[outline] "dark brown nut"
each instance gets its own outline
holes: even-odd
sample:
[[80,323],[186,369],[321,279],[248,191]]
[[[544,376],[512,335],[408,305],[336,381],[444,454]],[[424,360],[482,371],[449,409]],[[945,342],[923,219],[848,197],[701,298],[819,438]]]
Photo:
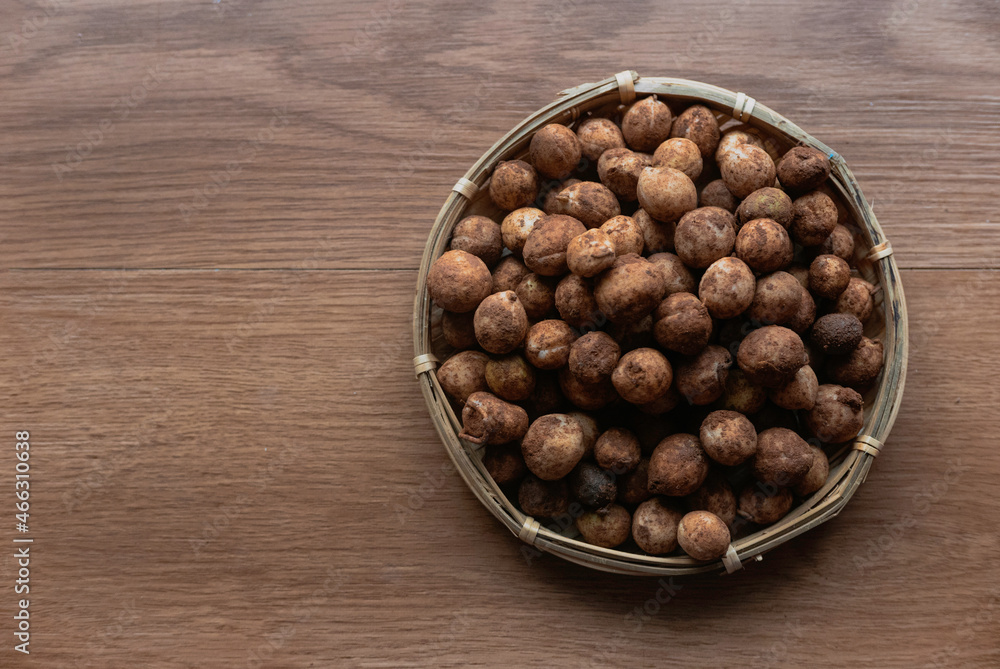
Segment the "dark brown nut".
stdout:
[[722,399],[722,405],[723,409],[734,411],[747,415],[760,411],[767,399],[767,390],[759,386],[752,384],[746,376],[738,366],[734,366],[729,370]]
[[688,267],[699,269],[706,268],[719,259],[727,256],[732,252],[736,236],[734,215],[718,207],[703,207],[687,212],[678,222],[674,239],[676,253]]
[[731,129],[722,134],[720,141],[715,152],[715,158],[717,163],[721,162],[725,154],[732,149],[741,144],[749,144],[764,149],[764,141],[757,130],[749,126],[743,126],[743,127]]
[[565,126],[558,124],[548,124],[537,131],[532,138],[529,147],[529,154],[530,160],[539,174],[549,179],[565,179],[579,164],[582,154],[582,148],[576,134]]
[[635,505],[640,504],[650,498],[651,494],[648,489],[648,472],[649,462],[648,458],[643,458],[633,470],[619,478],[617,482],[618,495],[617,501],[622,504]]
[[780,189],[768,186],[755,191],[746,197],[736,210],[736,215],[741,226],[752,220],[767,218],[775,221],[787,229],[793,220],[793,206],[792,201],[788,195]]
[[663,300],[654,312],[654,336],[659,344],[667,349],[691,356],[698,354],[705,348],[711,336],[713,325],[711,317],[705,305],[695,296],[689,293],[673,293]]
[[633,203],[637,198],[637,186],[640,174],[645,167],[649,166],[646,160],[642,155],[625,148],[605,150],[598,162],[597,168],[600,181],[613,193],[624,201]]
[[448,344],[457,350],[470,349],[478,346],[478,342],[475,337],[474,324],[474,312],[469,312],[458,314],[451,312],[443,311],[441,324],[443,337]]
[[522,255],[524,246],[528,237],[536,224],[546,215],[542,210],[532,207],[522,207],[511,212],[504,218],[501,224],[501,233],[503,244],[519,259]]
[[600,183],[589,181],[584,181],[563,189],[556,197],[557,205],[561,214],[570,216],[582,222],[588,228],[597,228],[606,221],[621,214],[620,206],[617,198],[613,192]]
[[533,321],[541,319],[550,314],[555,305],[555,294],[556,280],[551,277],[543,277],[535,273],[531,273],[524,277],[517,287],[515,291],[529,319]]
[[506,402],[487,392],[474,392],[467,397],[462,413],[463,427],[459,437],[476,444],[503,444],[521,439],[527,431],[529,423],[526,411],[519,406]]
[[614,474],[591,462],[581,461],[569,476],[570,493],[586,507],[591,508],[604,508],[616,500],[617,494],[616,478]]
[[781,271],[777,271],[761,278],[757,281],[754,297],[748,313],[751,319],[760,323],[784,325],[790,321],[797,314],[802,298],[802,287],[792,274]]
[[833,313],[821,317],[817,319],[811,330],[811,342],[824,353],[830,355],[842,355],[850,353],[857,347],[863,336],[863,327],[860,321],[852,314]]
[[510,402],[518,402],[528,400],[534,391],[536,379],[535,371],[521,355],[516,353],[490,360],[486,365],[485,375],[490,391],[497,396]]
[[863,400],[860,394],[853,389],[831,384],[819,385],[815,406],[806,415],[806,425],[815,436],[825,443],[840,443],[848,441],[857,435],[864,423]]
[[846,226],[838,224],[824,242],[820,246],[820,253],[834,255],[848,261],[852,260],[854,253],[854,236]]
[[508,444],[504,445],[492,445],[486,447],[482,462],[487,471],[498,485],[505,485],[519,481],[523,478],[527,471],[519,446],[515,444]]
[[702,446],[710,458],[723,465],[739,465],[754,455],[757,448],[757,434],[750,420],[744,415],[734,411],[718,410],[709,414],[701,424],[700,437]]
[[867,388],[875,381],[882,369],[884,356],[884,348],[881,341],[863,337],[855,349],[845,356],[831,358],[827,363],[826,368],[827,373],[831,380],[838,384],[852,388],[859,391]]
[[720,140],[720,134],[719,125],[714,113],[704,105],[693,105],[679,114],[674,121],[671,128],[670,136],[685,138],[692,141],[698,148],[703,159],[707,160],[714,155]]
[[786,268],[793,260],[793,245],[788,233],[780,224],[770,219],[757,219],[748,222],[742,226],[736,237],[735,244],[735,254],[756,272],[767,273]]
[[489,193],[494,204],[501,209],[509,211],[528,206],[535,201],[538,195],[539,183],[538,174],[530,164],[520,160],[500,161],[495,168],[490,180]]
[[813,454],[805,440],[792,430],[780,427],[763,430],[757,437],[757,450],[752,463],[753,474],[760,481],[783,487],[791,487],[800,482],[812,466]]
[[732,213],[737,211],[737,206],[739,202],[729,191],[722,179],[717,179],[708,183],[702,190],[699,197],[699,207],[713,206],[721,208]]
[[793,191],[800,192],[812,190],[822,185],[830,175],[831,167],[829,157],[825,154],[812,147],[800,146],[791,149],[779,160],[777,167],[777,176],[783,186]]
[[664,288],[661,274],[655,266],[640,256],[632,254],[618,257],[610,268],[596,279],[594,294],[599,310],[612,322],[625,323],[638,321],[653,311],[662,299]]
[[596,421],[590,414],[579,411],[575,411],[567,414],[578,422],[583,430],[585,452],[584,459],[593,459],[593,453],[595,444],[601,433],[598,425]]
[[678,292],[694,293],[696,283],[690,271],[680,258],[673,253],[661,252],[649,256],[648,261],[659,269],[663,282],[666,296]]
[[586,411],[596,411],[605,407],[619,398],[609,377],[595,383],[586,383],[582,381],[571,372],[567,366],[559,370],[559,383],[565,397],[577,407]]
[[621,129],[625,140],[629,147],[637,151],[651,152],[665,140],[669,137],[673,118],[669,107],[654,96],[650,96],[636,101],[623,115]]
[[474,320],[476,337],[480,345],[485,351],[495,354],[506,354],[518,347],[523,341],[528,329],[528,317],[516,294],[512,290],[487,296],[476,310]]
[[684,516],[678,526],[677,535],[678,543],[685,552],[695,559],[705,561],[714,560],[722,557],[727,551],[731,540],[731,536],[727,524],[716,515],[706,511],[699,510],[690,512]]
[[710,404],[721,397],[725,389],[725,382],[732,363],[732,356],[725,348],[714,345],[708,345],[693,358],[686,360],[677,366],[675,374],[675,384],[678,391],[690,404],[701,406]]
[[543,480],[556,480],[567,476],[582,458],[585,451],[583,430],[577,421],[565,414],[549,414],[536,419],[528,429],[521,443],[522,454],[529,470],[536,476]]
[[697,191],[692,180],[681,171],[668,167],[646,167],[640,174],[637,186],[637,195],[641,208],[654,219],[664,222],[676,221],[685,213],[697,207]]
[[793,489],[796,495],[803,497],[807,496],[817,491],[824,486],[829,475],[829,461],[825,452],[821,449],[813,445],[809,445],[810,450],[814,453],[813,462],[808,472],[798,484]]
[[599,229],[591,229],[571,240],[567,250],[567,264],[570,271],[574,274],[585,277],[593,277],[612,266],[617,256],[614,243],[608,234]]
[[793,317],[784,325],[801,336],[804,333],[811,327],[815,320],[817,312],[816,304],[810,292],[805,288],[801,288],[801,296],[798,308]]
[[590,162],[598,161],[607,150],[625,147],[625,143],[621,130],[611,119],[596,117],[591,117],[582,121],[576,130],[583,154]]
[[847,261],[835,255],[825,254],[816,257],[812,262],[809,269],[809,289],[818,296],[830,299],[836,299],[847,287],[850,281],[850,267]]
[[677,548],[677,529],[683,514],[674,502],[669,501],[659,498],[653,498],[642,502],[635,511],[632,523],[632,536],[639,548],[650,555],[660,555],[672,552]]
[[518,501],[522,511],[527,515],[539,518],[550,518],[564,514],[569,510],[570,501],[569,486],[565,480],[551,481],[544,481],[529,473],[528,473],[521,482],[518,493]]
[[684,173],[693,181],[699,177],[703,168],[703,162],[701,153],[697,145],[691,140],[679,137],[675,137],[665,141],[658,146],[654,153],[654,165],[671,167]]
[[769,489],[770,494],[760,489],[760,484],[752,484],[745,487],[740,493],[737,512],[740,516],[760,525],[768,525],[778,521],[786,515],[791,508],[793,501],[792,492],[788,488]]
[[771,401],[778,406],[790,410],[811,410],[815,403],[819,384],[815,373],[811,366],[805,365],[796,372],[792,380],[780,388],[772,389],[769,394]]
[[525,265],[534,272],[546,276],[560,276],[568,271],[566,253],[569,244],[572,239],[586,231],[586,227],[579,220],[566,215],[556,214],[547,216],[537,223],[528,237],[523,250]]
[[584,540],[591,544],[606,548],[614,548],[625,542],[630,535],[631,523],[631,516],[627,510],[616,504],[612,504],[604,509],[586,512],[576,519],[576,525]]
[[852,277],[847,287],[836,300],[835,311],[839,313],[849,313],[854,315],[863,323],[867,322],[873,312],[874,306],[873,295],[875,288],[871,283],[856,277]]
[[822,244],[832,232],[837,223],[837,209],[832,199],[824,193],[819,191],[813,191],[794,200],[793,205],[794,216],[790,229],[791,235],[794,240],[803,246],[816,246]]
[[571,178],[552,186],[550,186],[542,192],[546,193],[542,199],[542,210],[549,215],[565,213],[560,210],[560,203],[557,198],[560,193],[565,189],[576,184],[581,183],[581,179]]
[[736,518],[736,509],[737,505],[735,493],[724,477],[715,472],[710,472],[704,484],[693,493],[685,498],[685,503],[689,511],[703,510],[712,513],[717,516],[728,526],[732,526]]
[[638,348],[623,355],[612,374],[612,381],[618,394],[627,401],[634,404],[646,404],[654,401],[665,394],[670,387],[673,379],[672,367],[665,356],[654,348]]
[[793,331],[784,327],[772,325],[752,331],[741,342],[737,355],[737,363],[751,383],[768,388],[776,388],[784,385],[790,381],[798,370],[805,362],[806,357],[805,348],[800,337]]
[[440,366],[436,374],[438,381],[445,393],[460,403],[464,403],[471,394],[489,390],[485,375],[485,371],[489,358],[486,354],[476,351],[462,351],[453,355]]
[[557,369],[567,364],[571,346],[577,338],[575,331],[564,321],[555,319],[539,321],[529,329],[525,341],[524,352],[527,359],[535,368],[546,370]]
[[584,329],[593,329],[603,322],[603,317],[595,299],[592,282],[584,278],[571,274],[562,279],[557,286],[555,296],[556,308],[563,320],[573,327]]
[[752,270],[741,260],[735,257],[724,257],[712,263],[705,272],[699,284],[698,295],[712,316],[719,319],[729,319],[740,315],[750,307],[754,299],[756,283]]
[[677,222],[661,222],[654,219],[643,209],[638,209],[632,217],[642,232],[644,243],[644,251],[653,254],[674,251],[674,236]]
[[618,362],[620,355],[620,346],[607,332],[598,331],[585,334],[571,344],[568,360],[568,368],[571,373],[584,384],[592,384],[608,381]]
[[629,430],[622,428],[611,428],[600,435],[594,446],[593,454],[596,462],[600,467],[611,472],[618,477],[633,470],[639,464],[641,457],[641,447],[638,438]]
[[510,256],[501,259],[494,269],[492,275],[492,292],[495,293],[507,291],[515,291],[518,285],[524,277],[531,273],[529,269],[516,257]]
[[461,250],[453,250],[445,253],[433,263],[428,273],[426,283],[431,299],[443,309],[457,313],[463,313],[475,310],[479,305],[492,291],[492,276],[488,267],[479,257]]
[[642,230],[632,217],[620,215],[612,218],[601,225],[600,230],[609,236],[614,245],[616,255],[642,254],[644,247],[644,241]]
[[709,461],[696,436],[689,434],[679,433],[666,438],[659,443],[651,455],[648,476],[648,486],[651,493],[672,496],[685,496],[691,494],[703,484],[709,472]]
[[773,161],[765,150],[750,144],[738,144],[724,154],[719,162],[721,176],[727,187],[736,198],[745,198],[753,192],[759,189],[775,185],[775,166]]
[[500,225],[491,219],[484,216],[473,215],[465,218],[458,223],[454,230],[450,246],[451,250],[462,250],[477,256],[489,267],[493,267],[500,259],[503,249],[503,245]]

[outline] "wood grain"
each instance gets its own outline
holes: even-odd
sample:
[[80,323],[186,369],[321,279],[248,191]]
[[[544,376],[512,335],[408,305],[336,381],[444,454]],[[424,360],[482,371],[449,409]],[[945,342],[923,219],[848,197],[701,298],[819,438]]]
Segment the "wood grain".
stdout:
[[[15,429],[32,433],[32,656],[12,652],[15,562],[5,548],[0,562],[0,667],[434,667],[455,666],[983,667],[1000,665],[1000,540],[995,532],[1000,414],[993,359],[1000,342],[998,189],[1000,23],[995,2],[793,3],[623,3],[611,24],[606,7],[574,0],[545,7],[526,3],[263,1],[26,4],[0,0],[0,166],[0,385],[2,396],[0,479],[9,487]],[[748,92],[845,154],[897,251],[911,315],[911,360],[906,394],[893,435],[865,485],[840,516],[733,576],[657,581],[604,575],[546,557],[526,560],[520,543],[489,516],[453,472],[412,378],[410,319],[415,272],[429,226],[450,186],[495,139],[561,89],[630,67],[643,73],[685,76]]]

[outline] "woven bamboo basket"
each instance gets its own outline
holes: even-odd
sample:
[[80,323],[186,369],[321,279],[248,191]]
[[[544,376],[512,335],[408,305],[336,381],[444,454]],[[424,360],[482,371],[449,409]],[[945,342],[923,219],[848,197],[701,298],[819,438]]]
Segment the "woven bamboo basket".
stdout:
[[[581,85],[561,92],[557,100],[525,119],[490,148],[454,186],[439,213],[427,241],[417,281],[413,320],[416,375],[433,421],[456,469],[483,505],[519,539],[537,549],[598,570],[633,575],[678,575],[712,571],[734,572],[752,560],[760,561],[764,553],[836,516],[864,482],[893,425],[902,396],[907,362],[907,318],[903,290],[892,250],[844,158],[781,115],[741,93],[690,80],[640,76],[628,70],[601,82]],[[733,541],[723,559],[704,563],[683,555],[660,557],[598,547],[575,538],[575,528],[546,528],[520,511],[493,480],[482,464],[483,448],[459,439],[461,423],[435,377],[437,365],[432,305],[425,284],[430,265],[447,249],[454,225],[468,214],[495,216],[501,213],[489,200],[488,179],[498,161],[525,157],[533,132],[550,122],[572,126],[590,111],[619,107],[651,93],[668,102],[704,105],[715,111],[721,123],[738,121],[759,129],[772,142],[768,149],[775,158],[794,145],[810,145],[830,156],[832,169],[829,181],[847,210],[849,224],[855,231],[855,263],[860,276],[875,285],[875,311],[865,327],[865,336],[882,339],[886,362],[877,383],[865,394],[864,427],[854,442],[830,452],[830,473],[827,483],[777,523]]]

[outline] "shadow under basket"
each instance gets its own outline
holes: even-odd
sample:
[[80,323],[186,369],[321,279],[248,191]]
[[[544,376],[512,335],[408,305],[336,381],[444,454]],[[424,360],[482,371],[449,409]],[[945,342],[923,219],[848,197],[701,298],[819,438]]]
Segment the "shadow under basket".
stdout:
[[[782,116],[745,95],[702,83],[682,79],[641,77],[628,70],[603,81],[564,90],[556,101],[531,115],[496,143],[457,183],[439,213],[428,239],[417,280],[414,318],[415,371],[435,427],[459,473],[484,506],[523,541],[537,549],[598,570],[635,575],[677,575],[713,571],[737,571],[748,560],[761,560],[764,553],[836,516],[861,485],[892,428],[902,396],[907,360],[907,320],[904,296],[892,250],[850,170],[840,155]],[[845,224],[854,230],[856,272],[876,287],[874,295],[875,310],[865,327],[865,336],[880,339],[884,346],[884,367],[874,386],[865,393],[864,426],[855,441],[830,452],[830,473],[826,484],[774,524],[734,540],[721,560],[702,562],[685,555],[655,556],[595,546],[573,537],[573,525],[558,533],[521,512],[493,480],[482,464],[483,448],[459,439],[461,423],[437,380],[432,305],[425,283],[431,263],[446,251],[455,224],[467,215],[480,214],[496,218],[503,213],[490,202],[487,182],[497,162],[525,157],[533,133],[550,122],[572,126],[589,112],[612,110],[652,94],[675,107],[700,103],[715,111],[721,126],[742,122],[761,131],[770,141],[767,149],[775,159],[794,145],[812,146],[830,157],[832,169],[828,183],[848,214]]]

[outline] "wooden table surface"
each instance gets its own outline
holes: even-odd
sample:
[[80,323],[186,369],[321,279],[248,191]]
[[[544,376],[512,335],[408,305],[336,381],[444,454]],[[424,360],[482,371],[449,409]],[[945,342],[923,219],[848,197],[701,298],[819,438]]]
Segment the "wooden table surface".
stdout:
[[[677,3],[496,2],[205,0],[192,1],[0,0],[0,380],[3,402],[0,420],[0,667],[643,667],[994,667],[1000,665],[1000,539],[998,533],[1000,395],[995,358],[1000,342],[1000,175],[1000,8],[996,0]],[[482,508],[449,465],[412,376],[410,318],[416,270],[433,217],[457,178],[503,133],[562,89],[628,68],[647,75],[681,76],[746,91],[844,154],[895,247],[908,299],[912,343],[905,397],[891,439],[864,486],[840,516],[737,574],[662,581],[606,575],[546,557],[526,561],[519,543]],[[30,536],[30,656],[14,652],[15,537]],[[15,431],[30,430],[30,534],[14,531]]]

